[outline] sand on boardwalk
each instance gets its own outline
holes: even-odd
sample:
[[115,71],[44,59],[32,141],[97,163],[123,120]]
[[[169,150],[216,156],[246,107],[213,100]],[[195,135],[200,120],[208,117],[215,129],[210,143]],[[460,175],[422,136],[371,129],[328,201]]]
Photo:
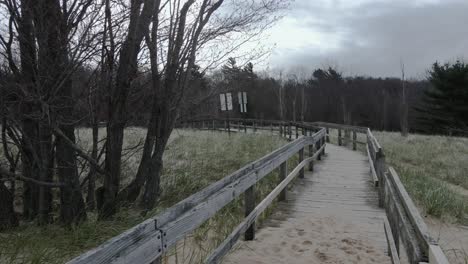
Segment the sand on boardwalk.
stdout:
[[258,230],[254,241],[239,241],[231,252],[224,258],[223,263],[252,263],[256,264],[265,263],[378,263],[390,263],[390,259],[382,249],[377,249],[370,240],[366,239],[366,234],[360,234],[349,232],[353,230],[353,224],[347,221],[340,220],[337,216],[330,216],[321,217],[308,217],[290,218],[279,221],[274,220]]

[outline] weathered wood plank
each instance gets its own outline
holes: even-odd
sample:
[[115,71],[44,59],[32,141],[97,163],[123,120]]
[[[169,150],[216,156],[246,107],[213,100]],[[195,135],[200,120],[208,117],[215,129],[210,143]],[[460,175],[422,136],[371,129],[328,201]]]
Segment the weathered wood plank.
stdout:
[[420,214],[419,211],[410,197],[403,185],[397,173],[393,167],[389,167],[389,177],[391,181],[394,185],[398,196],[401,200],[409,219],[410,220],[415,231],[421,244],[426,248],[426,254],[430,244],[435,244],[435,243],[429,234],[428,228]]
[[373,160],[371,154],[370,155],[369,145],[367,145],[367,154],[369,158],[370,168],[372,177],[374,184],[375,187],[378,187],[379,185],[379,180],[377,176],[376,170],[375,169]]
[[440,247],[436,245],[430,245],[429,250],[429,263],[432,264],[449,264],[449,262],[447,258]]
[[[244,195],[245,205],[245,217],[248,217],[250,213],[254,210],[255,206],[256,199],[255,190],[255,184],[246,190],[246,191]],[[255,222],[253,222],[247,229],[245,232],[245,240],[253,240],[255,236]]]
[[384,228],[387,241],[388,245],[388,251],[389,255],[391,258],[392,264],[400,264],[400,260],[399,257],[393,236],[391,232],[390,225],[388,222],[388,221],[385,217],[384,220]]
[[381,186],[384,186],[386,201],[387,203],[391,203],[385,206],[386,210],[393,210],[391,211],[387,211],[387,215],[393,216],[398,215],[398,230],[392,230],[393,232],[397,231],[401,236],[401,240],[405,246],[405,249],[407,253],[410,263],[418,263],[425,260],[421,245],[418,242],[417,236],[411,223],[407,216],[394,187],[393,183],[389,181],[387,172],[384,175],[384,182],[381,183]]

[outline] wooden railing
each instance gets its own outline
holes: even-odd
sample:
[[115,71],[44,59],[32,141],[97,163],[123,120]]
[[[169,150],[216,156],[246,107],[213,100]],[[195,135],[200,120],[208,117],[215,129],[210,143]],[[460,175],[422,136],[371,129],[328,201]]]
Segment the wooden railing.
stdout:
[[406,254],[405,258],[411,263],[423,263],[448,264],[448,260],[436,242],[430,235],[427,227],[417,208],[404,187],[399,176],[394,168],[386,165],[384,152],[382,147],[369,128],[326,123],[322,122],[315,122],[314,125],[325,128],[327,132],[327,142],[329,142],[330,129],[334,129],[338,130],[338,142],[341,146],[343,138],[341,131],[349,131],[353,133],[353,149],[356,149],[356,134],[360,133],[366,136],[366,150],[369,160],[372,180],[379,193],[379,206],[385,209],[387,217],[384,222],[385,231],[389,248],[388,251],[393,263],[400,263],[400,244],[401,242]]
[[[245,232],[246,239],[253,239],[255,231],[254,224],[257,218],[275,198],[284,199],[286,188],[295,176],[304,177],[304,169],[307,164],[312,166],[313,159],[319,159],[325,150],[325,130],[303,124],[299,126],[304,136],[299,137],[291,142],[269,154],[247,165],[169,208],[160,214],[143,222],[69,262],[74,264],[107,263],[144,263],[159,262],[161,256],[186,235],[190,233],[214,215],[225,206],[243,193],[245,198],[246,218],[232,233],[211,255],[207,260],[208,263],[216,263],[232,246],[239,237],[241,233]],[[281,169],[278,185],[259,205],[255,206],[255,184],[268,174],[277,168]],[[287,174],[287,163],[290,158],[299,153],[299,165],[291,172]],[[304,150],[308,146],[310,156],[304,159]]]
[[[339,146],[352,142],[352,149],[357,150],[357,144],[365,145],[369,161],[373,184],[378,189],[380,206],[385,208],[387,216],[383,224],[387,238],[392,263],[399,263],[400,255],[400,241],[404,247],[406,255],[410,263],[428,262],[438,264],[449,263],[441,249],[430,236],[427,227],[413,202],[409,196],[394,169],[386,165],[383,149],[369,128],[320,122],[306,123],[248,119],[204,119],[183,121],[177,125],[184,128],[206,129],[224,131],[231,133],[264,130],[269,130],[289,139],[292,142],[249,164],[178,203],[156,216],[111,239],[100,246],[70,261],[69,263],[158,263],[161,256],[186,235],[190,233],[214,215],[221,209],[244,192],[246,217],[206,260],[207,263],[217,263],[228,252],[243,233],[247,241],[255,237],[255,220],[275,199],[284,200],[286,188],[296,176],[304,177],[304,168],[309,164],[309,170],[313,170],[313,159],[320,159],[325,152],[325,141],[330,143],[331,130],[338,130],[337,137]],[[259,204],[255,206],[255,184],[278,167],[280,172],[277,186]],[[290,158],[299,153],[299,164],[288,174],[287,163]],[[366,141],[359,141],[357,134],[362,134]],[[308,148],[309,157],[304,158],[304,150]]]

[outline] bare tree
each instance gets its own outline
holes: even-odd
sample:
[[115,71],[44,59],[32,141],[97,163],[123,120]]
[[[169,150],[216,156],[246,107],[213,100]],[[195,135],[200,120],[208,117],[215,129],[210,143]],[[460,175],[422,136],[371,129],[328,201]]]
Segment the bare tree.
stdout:
[[[216,14],[217,10],[224,4],[224,0],[213,1],[207,0],[196,1],[189,0],[187,1],[171,1],[161,5],[162,9],[158,18],[153,18],[151,33],[146,37],[150,58],[154,99],[143,156],[136,178],[121,194],[128,200],[135,200],[144,184],[144,191],[141,204],[145,209],[153,209],[160,192],[160,177],[162,169],[162,156],[168,140],[177,119],[180,105],[193,78],[193,72],[198,53],[214,54],[210,44],[216,40],[227,38],[232,32],[255,31],[259,29],[254,26],[266,21],[271,21],[269,14],[274,13],[281,4],[281,1],[273,0],[264,1],[260,3],[249,0],[226,1],[231,5],[225,12]],[[223,51],[219,50],[218,55],[212,55],[212,61],[207,63],[208,67],[225,56]],[[228,51],[238,48],[245,41],[241,41],[235,47],[231,47]],[[233,12],[232,6],[237,6],[237,12]]]
[[409,130],[408,125],[408,107],[406,91],[405,67],[404,63],[401,59],[400,63],[401,75],[402,73],[401,82],[401,99],[400,104],[401,110],[400,108],[401,113],[400,116],[400,123],[401,135],[407,138]]

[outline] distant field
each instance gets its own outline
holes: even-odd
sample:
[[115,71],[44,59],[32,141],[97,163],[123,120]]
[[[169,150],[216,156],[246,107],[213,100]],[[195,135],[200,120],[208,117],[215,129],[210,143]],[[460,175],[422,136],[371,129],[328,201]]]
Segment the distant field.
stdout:
[[[168,207],[250,162],[282,146],[286,141],[277,136],[261,134],[232,134],[203,131],[177,130],[173,133],[164,156],[164,170],[161,183],[163,192],[158,208],[151,212],[148,216],[154,215],[163,208]],[[88,213],[88,221],[77,227],[66,229],[53,225],[40,228],[33,223],[23,223],[19,228],[0,234],[0,263],[61,263],[80,253],[101,243],[145,219],[135,208],[122,208],[113,221],[96,221],[96,213]],[[198,229],[190,236],[177,245],[177,249],[165,257],[176,263],[196,263],[204,259],[210,248],[214,247],[228,235],[243,217],[243,201],[242,197],[230,204]],[[127,183],[136,171],[141,154],[139,149],[133,150],[133,146],[138,145],[144,138],[145,130],[138,128],[128,128],[125,133],[125,141],[124,148],[130,149],[124,160],[122,181]],[[258,199],[264,196],[275,187],[277,174],[275,172],[261,180],[257,188],[259,192]],[[91,145],[91,132],[87,129],[80,129],[77,133],[80,146],[85,149],[89,149]]]

